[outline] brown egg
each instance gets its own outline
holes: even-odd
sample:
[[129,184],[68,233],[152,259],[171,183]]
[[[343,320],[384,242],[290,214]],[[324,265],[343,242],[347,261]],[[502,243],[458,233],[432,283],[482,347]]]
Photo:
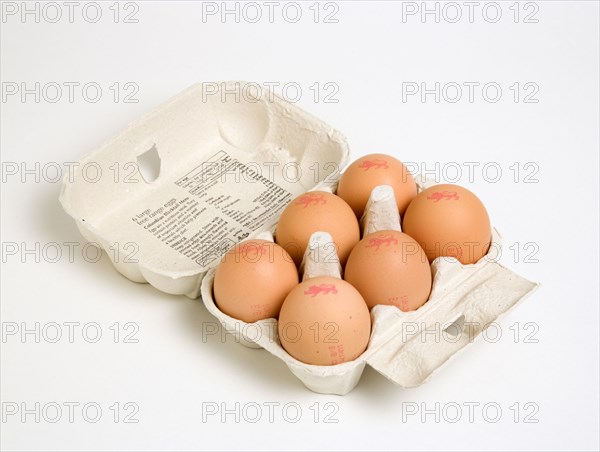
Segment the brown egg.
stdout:
[[366,205],[373,188],[380,185],[390,185],[393,189],[399,211],[402,216],[410,202],[417,194],[417,187],[413,177],[403,163],[391,156],[383,154],[370,154],[355,161],[345,170],[340,179],[336,194],[346,201],[351,207],[359,220],[363,214]]
[[214,282],[214,296],[217,307],[223,312],[231,317],[250,323],[263,319],[277,317],[283,302],[288,294],[299,282],[296,266],[287,252],[277,244],[264,240],[249,240],[241,242],[227,253],[226,253],[216,270]]
[[318,365],[333,365],[354,360],[365,351],[370,337],[371,323],[369,310],[364,300],[358,291],[348,283],[338,278],[327,277],[317,277],[304,281],[290,292],[281,309],[278,325],[279,338],[283,347],[291,356],[307,364]]
[[424,304],[428,299],[432,285],[432,277],[429,262],[423,250],[413,238],[401,232],[392,230],[383,230],[365,236],[352,250],[345,269],[344,279],[355,287],[361,294],[370,308],[378,304],[395,305],[403,311],[410,311],[415,310]]
[[319,231],[327,232],[331,235],[336,246],[340,262],[344,264],[352,248],[360,239],[360,229],[356,218],[351,209],[341,198],[328,192],[320,191],[314,191],[303,194],[291,201],[282,213],[278,223],[275,235],[276,242],[284,248],[291,256],[297,265],[301,263],[304,252],[313,233]]
[[440,256],[456,257],[462,264],[471,264],[476,262],[486,254],[489,248],[491,240],[491,228],[488,214],[480,199],[470,191],[462,187],[451,184],[441,184],[429,188],[420,193],[410,204],[403,219],[402,227],[403,231],[413,237],[424,249],[430,261]]

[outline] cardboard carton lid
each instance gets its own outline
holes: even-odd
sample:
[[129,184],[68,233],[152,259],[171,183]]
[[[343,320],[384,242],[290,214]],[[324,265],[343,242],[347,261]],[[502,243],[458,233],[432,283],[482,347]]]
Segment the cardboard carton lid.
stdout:
[[197,297],[201,280],[206,271],[215,266],[226,251],[239,241],[274,226],[280,213],[291,199],[308,190],[335,184],[350,155],[344,135],[318,119],[254,83],[231,81],[194,85],[133,123],[112,139],[87,155],[79,163],[82,169],[73,180],[65,177],[60,198],[65,211],[73,217],[85,238],[106,249],[117,270],[136,282],[148,282],[161,291]]

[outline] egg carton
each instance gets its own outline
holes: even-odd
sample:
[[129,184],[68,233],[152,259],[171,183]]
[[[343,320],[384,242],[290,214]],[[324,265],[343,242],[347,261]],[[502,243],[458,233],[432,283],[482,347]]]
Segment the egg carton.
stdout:
[[[281,211],[291,199],[309,190],[333,190],[350,155],[344,135],[303,110],[255,84],[235,81],[194,85],[128,126],[124,131],[79,161],[79,168],[94,167],[96,177],[77,172],[73,178],[65,176],[59,200],[86,239],[104,249],[118,271],[134,282],[147,282],[163,292],[196,298],[201,294],[206,307],[244,346],[264,348],[284,361],[307,388],[320,393],[345,395],[356,386],[367,364],[403,388],[421,385],[444,363],[480,335],[483,329],[534,291],[538,286],[500,265],[495,258],[500,249],[500,234],[494,229],[489,254],[473,265],[464,265],[450,258],[440,258],[432,263],[433,287],[429,301],[416,311],[404,312],[393,306],[376,306],[371,310],[372,328],[368,349],[354,361],[331,366],[311,366],[294,359],[279,344],[276,318],[248,324],[227,316],[216,307],[212,294],[215,269],[224,253],[236,243],[249,237],[270,239]],[[364,231],[400,228],[397,209],[392,209],[389,190],[382,188],[374,192],[362,222]],[[317,259],[318,251],[329,244],[330,236],[319,234],[313,237],[302,266],[303,275],[340,274],[340,268]],[[415,174],[420,191],[432,182]],[[289,168],[297,172],[290,178]],[[114,168],[122,170],[119,178]]]

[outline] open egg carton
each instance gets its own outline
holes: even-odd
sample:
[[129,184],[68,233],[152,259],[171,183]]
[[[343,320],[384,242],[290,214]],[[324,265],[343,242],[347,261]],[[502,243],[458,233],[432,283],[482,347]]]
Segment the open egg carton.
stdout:
[[[247,347],[262,347],[284,361],[305,386],[316,392],[345,395],[356,386],[367,364],[403,388],[421,385],[449,359],[477,337],[490,324],[533,292],[538,286],[500,265],[496,258],[501,245],[499,233],[494,229],[489,254],[473,265],[463,265],[451,258],[438,258],[432,263],[433,287],[428,302],[415,311],[404,312],[394,306],[377,305],[371,310],[372,324],[371,337],[366,351],[353,361],[330,366],[307,365],[291,357],[279,344],[276,318],[248,324],[223,314],[214,303],[212,291],[215,269],[226,251],[244,238],[272,238],[279,215],[292,198],[312,189],[334,192],[341,170],[348,163],[349,151],[344,136],[320,120],[255,84],[234,81],[194,85],[143,117],[80,161],[80,167],[93,164],[102,176],[91,181],[79,175],[63,181],[60,202],[86,239],[105,249],[117,270],[134,282],[147,282],[163,292],[197,298],[200,294],[207,309]],[[375,189],[362,222],[363,235],[377,230],[401,228],[391,190],[384,186]],[[301,268],[304,278],[319,275],[340,276],[339,264],[319,260],[319,250],[330,245],[328,234],[313,234]],[[114,167],[135,169],[125,177],[115,178]],[[415,174],[419,191],[433,183]],[[158,175],[144,172],[149,159]]]

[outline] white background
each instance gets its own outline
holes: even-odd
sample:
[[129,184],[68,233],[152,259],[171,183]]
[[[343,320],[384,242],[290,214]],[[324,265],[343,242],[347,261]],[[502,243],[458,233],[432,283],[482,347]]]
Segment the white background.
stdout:
[[[104,90],[98,103],[87,102],[78,88],[71,103],[66,88],[60,101],[16,95],[2,99],[1,147],[3,167],[1,232],[3,247],[13,242],[20,246],[17,256],[3,252],[1,302],[2,327],[69,322],[98,322],[104,334],[98,343],[86,343],[79,327],[71,344],[65,336],[57,343],[16,335],[2,338],[1,396],[4,412],[12,402],[30,408],[77,402],[72,424],[65,407],[61,420],[50,424],[51,410],[36,423],[34,416],[9,416],[1,422],[1,447],[6,450],[313,449],[598,450],[598,150],[598,2],[549,2],[517,5],[521,13],[516,24],[512,2],[501,2],[502,18],[493,24],[494,10],[478,6],[470,24],[467,6],[459,2],[463,17],[455,24],[450,8],[437,24],[433,16],[401,16],[411,5],[400,2],[339,2],[331,24],[323,18],[336,7],[320,4],[317,24],[309,3],[302,4],[302,19],[292,24],[293,10],[283,17],[281,1],[270,24],[267,6],[261,3],[263,18],[253,24],[254,9],[235,15],[202,17],[202,3],[139,2],[134,23],[124,23],[125,5],[116,24],[110,2],[102,4],[102,19],[88,24],[78,2],[72,24],[63,5],[61,21],[49,23],[57,11],[46,9],[47,16],[5,16],[1,25],[1,73],[3,94],[12,86],[71,82],[99,84]],[[51,181],[54,175],[8,175],[6,162],[28,165],[73,162],[122,129],[129,122],[195,82],[231,79],[267,82],[294,83],[303,88],[298,104],[346,134],[354,157],[373,152],[386,152],[429,169],[455,162],[465,170],[459,182],[476,192],[486,204],[494,225],[503,233],[506,248],[501,262],[527,278],[542,283],[541,289],[500,321],[502,336],[497,342],[478,340],[423,386],[403,391],[369,368],[354,391],[343,397],[312,394],[274,356],[213,336],[203,338],[203,326],[214,321],[199,301],[160,293],[149,286],[131,283],[115,271],[105,256],[95,265],[82,259],[80,245],[72,263],[66,254],[54,264],[20,252],[22,248],[84,241],[58,202],[60,183]],[[447,102],[453,91],[436,103],[432,96],[402,98],[402,83],[480,83],[471,103],[466,88],[459,102]],[[114,102],[113,83],[136,83],[138,103]],[[202,417],[206,401],[234,411],[239,401],[239,423],[234,415]],[[501,86],[502,96],[495,104],[482,98],[481,86],[491,81]],[[90,401],[104,410],[98,423],[86,422],[80,408]],[[139,324],[138,343],[123,343],[124,323]],[[281,409],[288,402],[302,408],[298,423],[288,421]],[[138,404],[137,423],[123,423],[125,402]],[[495,184],[480,171],[490,161],[503,170]],[[537,85],[536,103],[523,103],[525,82]],[[503,409],[496,424],[481,408],[488,402]],[[325,103],[322,96],[333,91],[309,87],[332,82],[338,91]],[[251,424],[253,403],[263,406],[263,418]],[[464,162],[481,162],[471,182]],[[463,408],[462,419],[452,424],[455,403]],[[110,326],[119,321],[121,335],[117,344]],[[478,403],[471,423],[465,403]],[[279,403],[270,422],[266,403]],[[524,23],[524,16],[533,10],[538,23]],[[120,403],[120,422],[114,422],[114,402]],[[419,415],[402,417],[410,407],[419,409]],[[509,87],[520,83],[519,102]],[[423,409],[437,410],[440,420],[432,413],[421,419]],[[519,175],[509,168],[517,162]]]

